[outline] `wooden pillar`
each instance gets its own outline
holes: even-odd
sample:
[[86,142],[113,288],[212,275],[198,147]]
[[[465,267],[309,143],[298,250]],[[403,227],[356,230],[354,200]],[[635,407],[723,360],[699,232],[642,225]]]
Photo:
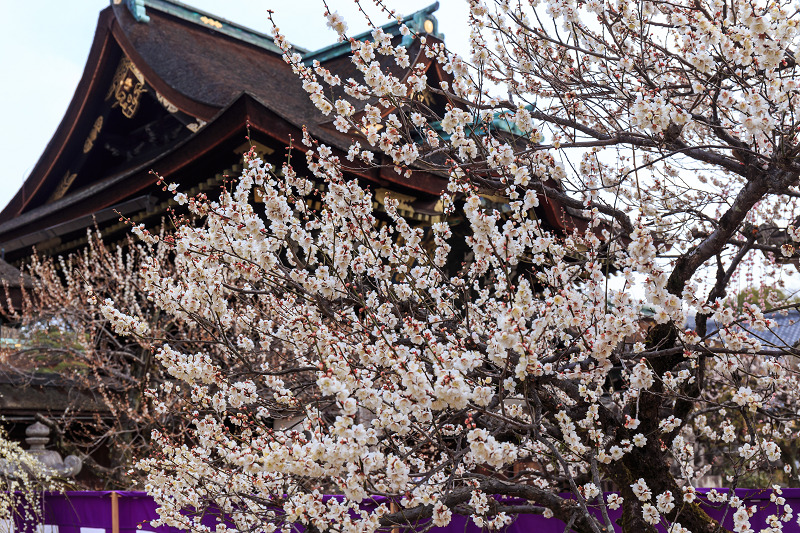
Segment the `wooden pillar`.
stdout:
[[[390,503],[390,513],[395,513],[399,511],[399,506],[393,499]],[[398,527],[394,527],[391,529],[391,533],[400,533],[400,528]]]
[[119,522],[119,496],[116,491],[112,491],[111,495],[112,527],[112,533],[120,533]]

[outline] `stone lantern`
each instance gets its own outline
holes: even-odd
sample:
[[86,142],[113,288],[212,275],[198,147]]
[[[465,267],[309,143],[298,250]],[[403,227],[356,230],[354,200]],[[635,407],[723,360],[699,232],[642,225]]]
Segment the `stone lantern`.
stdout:
[[82,467],[82,460],[74,455],[70,455],[62,459],[59,453],[53,450],[45,449],[46,444],[50,441],[50,428],[38,421],[26,428],[26,441],[29,445],[27,452],[45,466],[51,475],[63,477],[73,477],[79,473]]

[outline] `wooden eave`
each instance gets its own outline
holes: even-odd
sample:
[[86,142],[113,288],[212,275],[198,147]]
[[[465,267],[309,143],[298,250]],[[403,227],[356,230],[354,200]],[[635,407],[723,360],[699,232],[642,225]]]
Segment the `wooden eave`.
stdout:
[[207,122],[213,118],[219,111],[219,107],[209,105],[190,98],[174,88],[160,77],[141,55],[130,41],[115,19],[111,27],[111,32],[116,42],[123,52],[136,66],[150,85],[154,86],[155,90],[181,111],[189,115]]
[[128,40],[119,25],[112,7],[108,7],[100,12],[95,35],[83,74],[62,121],[28,177],[17,193],[0,213],[0,224],[15,219],[33,207],[31,203],[41,191],[46,190],[60,180],[59,167],[78,143],[82,143],[94,119],[93,107],[99,102],[104,102],[108,87],[107,82],[112,77],[121,57],[127,56],[142,73],[147,83],[167,99],[181,111],[200,120],[206,121],[218,113],[219,108],[195,101],[175,90],[151,69]]
[[23,229],[26,233],[33,233],[115,205],[143,190],[153,187],[158,178],[150,171],[156,171],[165,176],[169,176],[228,140],[233,135],[245,132],[247,103],[244,97],[236,101],[196,133],[166,152],[137,166],[106,178],[84,189],[72,192],[63,198],[52,203],[41,206],[0,224],[0,244],[18,236]]
[[[0,214],[0,245],[16,240],[17,249],[26,248],[49,229],[54,234],[72,227],[77,220],[114,208],[154,189],[157,178],[154,171],[172,181],[183,182],[181,174],[186,168],[225,145],[229,146],[239,138],[244,142],[249,128],[253,139],[271,139],[278,145],[304,152],[308,149],[299,142],[306,123],[312,136],[333,148],[335,154],[343,161],[353,137],[324,127],[305,93],[287,96],[285,91],[301,91],[300,83],[274,54],[247,43],[237,43],[232,38],[163,14],[152,13],[156,24],[148,29],[131,20],[127,9],[122,6],[111,6],[100,13],[94,39],[83,75],[62,121],[30,175],[11,201]],[[110,82],[123,57],[127,57],[141,74],[147,86],[187,116],[203,121],[206,125],[147,160],[131,161],[131,166],[112,170],[100,180],[67,190],[66,195],[56,200],[44,200],[46,193],[57,185],[63,172],[82,145],[100,106],[105,106]],[[232,85],[228,84],[217,92],[193,92],[191,97],[182,91],[192,86],[185,73],[176,75],[160,62],[157,47],[165,37],[177,39],[169,30],[184,32],[207,50],[222,49],[240,62],[252,54],[264,54],[255,58],[273,80],[269,86],[258,85],[254,94],[248,90],[231,95]],[[414,195],[422,204],[433,203],[446,188],[447,176],[413,168],[413,177],[406,178],[396,173],[388,157],[376,151],[378,167],[346,168],[347,175],[374,186]],[[553,227],[566,231],[586,226],[551,198],[545,200],[540,211]],[[438,64],[418,52],[414,62],[424,62],[442,78],[446,77]],[[163,79],[136,47],[142,48],[169,79]],[[286,89],[283,93],[263,92],[272,86]],[[186,55],[189,44],[175,44]],[[217,53],[215,66],[224,58]]]
[[[276,114],[250,95],[243,94],[194,134],[161,155],[137,166],[106,178],[80,190],[75,191],[55,202],[37,207],[17,217],[0,224],[0,246],[32,236],[25,241],[25,247],[35,244],[37,233],[48,232],[41,238],[56,236],[59,227],[81,218],[118,206],[138,195],[154,191],[157,178],[153,171],[171,180],[182,181],[180,174],[186,167],[212,153],[220,147],[246,138],[248,124],[252,138],[273,139],[277,145],[288,146],[291,138],[298,139],[302,137],[302,130]],[[440,194],[446,185],[446,178],[422,172],[412,181],[397,175],[390,167],[354,169],[347,173],[372,185],[417,192],[432,197]],[[293,147],[302,153],[308,149],[299,143]],[[335,155],[344,156],[338,149]]]

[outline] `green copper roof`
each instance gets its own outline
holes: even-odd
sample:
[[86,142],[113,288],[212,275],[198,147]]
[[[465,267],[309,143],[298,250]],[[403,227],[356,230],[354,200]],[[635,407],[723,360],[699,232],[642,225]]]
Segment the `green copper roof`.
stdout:
[[[401,24],[405,24],[413,33],[422,34],[429,34],[441,39],[445,37],[438,32],[438,21],[432,14],[440,7],[438,1],[397,21],[390,22],[381,27],[386,34],[398,35]],[[304,63],[309,64],[315,60],[322,62],[351,53],[351,46],[349,42],[341,42],[333,44],[312,52],[305,53],[303,59]],[[372,37],[372,29],[352,37],[358,41],[363,41]],[[426,20],[432,23],[432,31],[428,32],[424,28]],[[403,44],[407,46],[414,37],[405,37]]]
[[[283,52],[274,44],[272,36],[254,30],[175,0],[125,0],[126,5],[137,22],[148,23],[149,19],[145,9],[154,9],[170,15],[211,29],[218,32],[278,54]],[[405,24],[415,34],[429,34],[440,39],[445,38],[438,30],[438,20],[432,15],[439,7],[438,1],[399,20],[380,26],[386,34],[398,35],[401,24]],[[315,51],[310,51],[292,44],[294,51],[303,55],[304,62],[309,63],[315,60],[322,62],[350,53],[351,47],[349,41],[333,44]],[[361,42],[371,37],[372,30],[370,30],[353,37]],[[406,47],[413,40],[413,36],[406,36],[403,43]],[[426,22],[428,24],[430,31],[426,31]],[[110,0],[115,3],[119,0]]]
[[[211,29],[217,32],[262,48],[278,54],[282,54],[281,50],[273,43],[273,37],[267,34],[261,33],[241,25],[198,9],[175,0],[126,0],[126,5],[136,20],[145,23],[149,22],[149,18],[146,13],[146,9],[154,9],[170,15]],[[307,50],[296,46],[292,46],[298,53],[305,54]]]

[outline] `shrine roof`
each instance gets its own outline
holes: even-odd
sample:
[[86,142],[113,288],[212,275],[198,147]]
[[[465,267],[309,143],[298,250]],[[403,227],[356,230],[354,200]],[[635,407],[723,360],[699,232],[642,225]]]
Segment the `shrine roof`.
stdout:
[[[422,9],[380,27],[388,35],[399,35],[401,25],[406,25],[410,31],[416,34],[429,34],[443,41],[444,35],[438,32],[438,22],[432,14],[440,7],[438,1]],[[348,56],[351,52],[351,46],[349,40],[332,44],[317,50],[302,53],[304,63],[311,64],[316,60],[322,63],[343,56]],[[368,30],[351,38],[356,41],[364,41],[372,37],[373,30]],[[410,35],[403,39],[403,45],[408,46],[414,41]]]
[[[769,327],[757,326],[749,322],[738,322],[726,326],[717,322],[713,317],[708,317],[706,328],[711,342],[724,343],[720,333],[726,329],[736,333],[742,332],[752,339],[760,342],[765,349],[783,349],[787,347],[797,348],[800,344],[800,310],[793,308],[775,312],[764,312],[764,316],[773,322]],[[696,330],[696,315],[688,317],[685,329]]]
[[[134,13],[120,4],[112,6],[120,31],[116,34],[125,52],[148,78],[145,68],[186,99],[218,109],[227,106],[242,92],[250,94],[295,124],[313,125],[324,119],[310,101],[298,77],[282,58],[282,53],[270,36],[256,32],[171,0],[145,0],[147,22],[138,21]],[[438,7],[438,2],[382,27],[383,31],[392,36],[398,45],[401,41],[408,48],[411,60],[419,50],[419,41],[410,36],[400,37],[400,24],[406,24],[416,35],[428,34],[439,39],[438,23],[432,14]],[[345,79],[357,74],[348,56],[351,50],[350,42],[339,42],[315,51],[310,51],[294,46],[293,51],[299,53],[307,64],[317,60]],[[202,115],[202,109],[193,109],[190,102],[182,102],[192,114]],[[371,30],[355,36],[354,40],[365,40],[371,37]],[[202,119],[208,120],[212,117],[207,114]],[[401,73],[403,69],[391,69]],[[181,102],[173,102],[180,108]]]
[[[226,19],[174,0],[147,0],[142,5],[127,8],[138,22],[150,22],[148,9],[152,8],[160,12],[169,14],[179,19],[199,25],[211,26],[217,32],[228,36],[238,41],[246,42],[273,52],[280,54],[280,50],[274,43],[272,35],[259,32]],[[305,49],[295,45],[294,50],[302,54],[309,53]]]
[[[66,114],[40,159],[18,192],[0,214],[0,225],[33,210],[43,215],[51,211],[53,202],[87,188],[85,175],[81,184],[80,169],[71,168],[76,160],[84,164],[80,151],[91,135],[104,135],[107,128],[96,117],[104,114],[107,122],[109,99],[122,61],[128,60],[141,85],[141,92],[153,95],[163,107],[194,131],[217,118],[244,93],[294,129],[307,126],[313,136],[332,146],[346,151],[353,137],[339,133],[310,101],[298,77],[283,60],[281,52],[269,36],[172,0],[112,0],[112,5],[100,13],[97,29],[84,72]],[[294,46],[294,51],[308,57],[320,58],[335,73],[341,72],[343,79],[355,74],[345,52],[350,50],[347,42],[313,52]],[[435,4],[403,19],[415,30],[436,29],[438,25],[430,14],[436,8]],[[154,160],[143,156],[123,168],[118,166],[108,173],[103,170],[90,180],[100,181]],[[397,42],[404,38],[399,35],[399,21],[384,25],[384,31],[394,34]],[[419,40],[409,46],[409,54],[412,59],[419,53]],[[71,172],[78,173],[76,185],[64,184]],[[177,141],[164,148],[165,152],[177,145]]]
[[[299,119],[307,113],[305,103],[308,99],[297,78],[283,60],[277,47],[255,45],[219,31],[214,24],[218,20],[205,17],[208,22],[199,23],[174,16],[171,12],[154,9],[148,4],[148,22],[137,21],[127,8],[121,5],[113,5],[116,24],[113,32],[124,52],[156,88],[164,87],[162,94],[183,111],[208,121],[222,108],[228,105],[242,92],[250,93],[274,107],[288,117]],[[160,0],[153,7],[173,3]]]
[[[332,147],[343,158],[358,132],[342,134],[333,127],[332,118],[323,116],[311,102],[300,81],[270,37],[172,0],[115,0],[101,13],[85,70],[62,122],[28,178],[0,215],[0,247],[17,260],[37,245],[70,238],[79,230],[132,212],[150,209],[151,201],[143,196],[153,192],[158,173],[177,183],[193,169],[202,172],[227,157],[252,133],[272,142],[273,152],[290,145],[302,151],[299,141],[305,127],[314,138]],[[422,216],[434,216],[436,200],[447,184],[447,176],[420,170],[407,179],[396,173],[389,157],[376,150],[376,167],[348,170],[349,175],[376,187],[414,196],[414,209]],[[439,4],[435,4],[383,27],[396,44],[405,44],[412,65],[424,64],[430,85],[450,79],[437,62],[421,51],[419,34],[438,40],[438,24],[432,14]],[[319,61],[343,80],[358,74],[348,55],[350,43],[339,43],[316,51],[294,48],[307,62]],[[584,228],[587,223],[555,202],[543,197],[542,214],[556,228]],[[410,73],[397,65],[392,57],[380,56],[383,67],[402,79]],[[400,23],[405,23],[413,32],[411,36],[400,36]],[[368,39],[370,32],[353,38]],[[334,99],[342,89],[333,90]]]

